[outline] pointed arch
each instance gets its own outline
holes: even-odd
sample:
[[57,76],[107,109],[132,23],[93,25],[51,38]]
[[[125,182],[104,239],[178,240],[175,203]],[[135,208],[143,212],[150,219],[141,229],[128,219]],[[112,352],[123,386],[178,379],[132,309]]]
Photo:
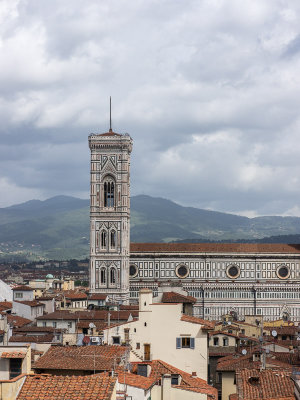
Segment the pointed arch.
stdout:
[[111,267],[110,270],[110,284],[111,286],[115,286],[116,285],[117,277],[117,272],[115,267]]
[[105,177],[104,182],[104,197],[103,201],[104,207],[110,207],[110,208],[115,206],[115,181],[113,177],[108,175],[108,176]]
[[106,230],[102,230],[101,233],[101,249],[106,249],[107,245],[107,234]]
[[115,249],[116,247],[116,241],[117,237],[116,232],[113,228],[113,230],[111,230],[110,235],[110,247],[111,249]]
[[105,267],[101,267],[100,272],[100,284],[101,286],[105,286],[106,284],[106,269]]

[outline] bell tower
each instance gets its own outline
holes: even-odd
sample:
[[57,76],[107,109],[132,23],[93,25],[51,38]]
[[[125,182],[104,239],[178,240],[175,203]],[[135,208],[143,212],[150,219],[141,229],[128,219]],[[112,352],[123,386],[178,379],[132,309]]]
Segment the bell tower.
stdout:
[[129,298],[129,270],[130,236],[130,157],[133,142],[129,134],[117,134],[110,128],[107,133],[89,135],[89,146],[91,153],[90,182],[90,293],[103,293],[108,294],[111,300],[117,301],[128,302]]

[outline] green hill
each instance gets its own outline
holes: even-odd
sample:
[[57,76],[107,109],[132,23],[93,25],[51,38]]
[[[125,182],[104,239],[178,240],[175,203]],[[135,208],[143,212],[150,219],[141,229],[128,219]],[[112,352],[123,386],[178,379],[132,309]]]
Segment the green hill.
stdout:
[[[190,241],[239,241],[256,242],[260,241],[271,242],[300,242],[300,217],[267,217],[249,218],[236,215],[181,206],[169,200],[142,195],[131,197],[131,241],[135,242]],[[89,255],[89,201],[66,196],[58,196],[44,201],[34,200],[22,204],[0,209],[0,260],[15,257],[23,257],[28,259],[39,258],[83,258]]]

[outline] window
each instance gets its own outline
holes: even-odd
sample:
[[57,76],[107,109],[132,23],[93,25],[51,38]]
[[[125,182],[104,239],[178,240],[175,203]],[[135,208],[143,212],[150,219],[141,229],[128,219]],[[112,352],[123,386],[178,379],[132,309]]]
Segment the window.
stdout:
[[213,340],[214,347],[215,346],[219,346],[219,338],[218,337],[214,337]]
[[137,375],[138,375],[142,376],[147,377],[147,364],[138,364],[137,369]]
[[104,183],[104,207],[114,207],[115,187],[114,183],[112,179],[113,178],[108,178]]
[[10,365],[9,368],[9,379],[12,379],[16,377],[22,373],[22,359],[18,358],[12,358],[8,360]]
[[232,279],[236,279],[240,274],[240,268],[236,265],[231,265],[227,268],[226,272],[227,276]]
[[183,264],[177,266],[175,271],[176,275],[180,278],[186,278],[188,276],[189,272],[189,270],[187,266]]
[[110,273],[110,283],[113,285],[117,284],[116,283],[116,272],[115,268],[111,268]]
[[46,321],[43,321],[43,327],[46,327],[47,325]]
[[114,336],[112,337],[113,341],[113,344],[120,344],[120,336]]
[[228,343],[228,338],[223,338],[223,346],[228,346],[229,342]]
[[115,231],[111,231],[110,236],[110,247],[114,249],[116,246],[116,233]]
[[140,347],[140,343],[136,343],[136,349],[138,349],[139,351]]
[[138,272],[138,268],[135,264],[131,264],[129,268],[129,276],[132,277],[132,278],[137,276]]
[[68,322],[68,328],[72,328],[72,322]]
[[285,279],[289,278],[290,274],[290,270],[288,266],[284,265],[283,265],[279,267],[278,268],[276,272],[277,276],[281,279]]
[[107,240],[107,235],[105,231],[102,231],[101,234],[101,248],[104,249],[106,248]]
[[16,292],[15,294],[15,298],[23,298],[23,293],[20,293]]
[[100,273],[100,282],[102,285],[106,284],[106,270],[105,268],[101,268]]
[[180,338],[176,338],[176,347],[177,349],[184,348],[189,348],[194,349],[195,347],[195,339],[191,337],[178,337]]
[[171,385],[178,385],[179,383],[179,375],[177,374],[171,374]]
[[57,322],[53,322],[52,325],[55,329],[57,326]]

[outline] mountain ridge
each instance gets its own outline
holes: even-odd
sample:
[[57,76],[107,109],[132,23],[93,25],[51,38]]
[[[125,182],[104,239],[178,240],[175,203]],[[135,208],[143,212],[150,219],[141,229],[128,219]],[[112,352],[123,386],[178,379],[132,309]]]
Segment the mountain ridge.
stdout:
[[[300,242],[300,217],[263,216],[251,218],[234,214],[182,206],[170,200],[144,195],[139,195],[131,197],[131,242],[224,242],[228,241],[233,242],[252,243],[264,241],[274,243],[281,239],[286,244],[288,239]],[[46,200],[31,200],[27,202],[0,209],[0,259],[10,254],[26,254],[33,257],[37,255],[45,258],[54,258],[58,255],[62,258],[68,258],[87,257],[89,253],[89,200],[68,196],[56,196]]]

